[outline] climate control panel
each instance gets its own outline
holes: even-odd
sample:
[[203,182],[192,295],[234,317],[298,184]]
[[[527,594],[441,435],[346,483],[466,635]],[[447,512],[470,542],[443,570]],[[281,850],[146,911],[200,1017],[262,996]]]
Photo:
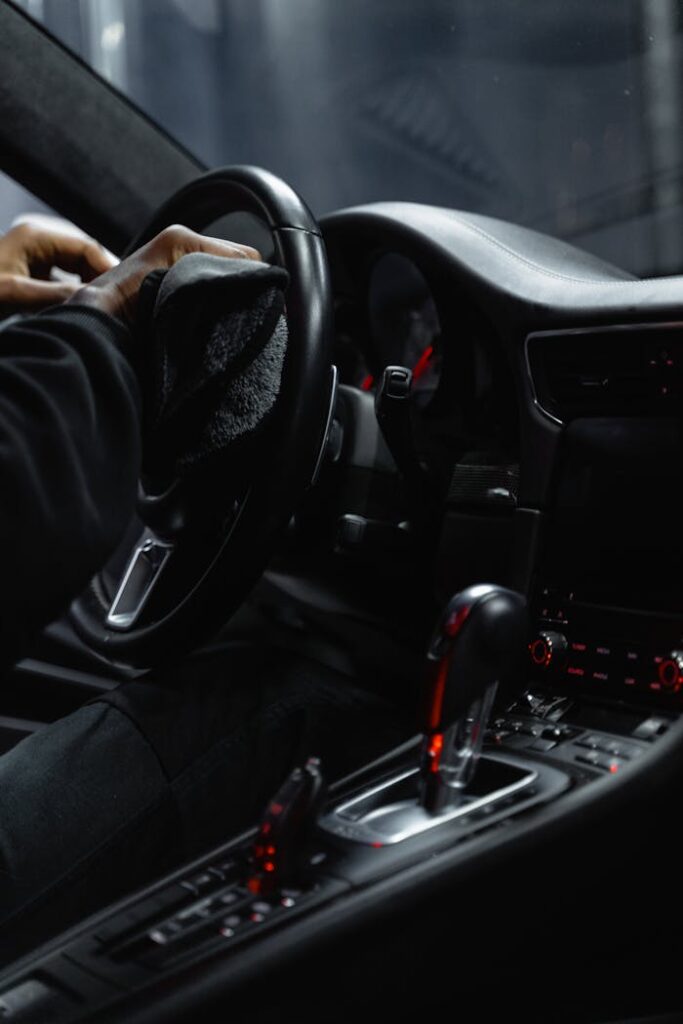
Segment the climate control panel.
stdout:
[[568,588],[543,586],[534,610],[535,632],[530,637],[528,654],[531,677],[536,681],[546,680],[554,685],[562,684],[568,689],[598,695],[645,698],[656,701],[683,702],[683,617],[588,603]]

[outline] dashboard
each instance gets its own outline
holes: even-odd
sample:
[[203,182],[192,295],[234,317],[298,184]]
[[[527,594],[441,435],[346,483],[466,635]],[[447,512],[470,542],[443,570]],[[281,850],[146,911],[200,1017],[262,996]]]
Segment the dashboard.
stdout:
[[442,596],[482,579],[507,584],[526,593],[532,611],[526,679],[532,685],[601,702],[619,701],[671,709],[683,705],[683,604],[679,584],[683,555],[678,518],[683,492],[682,466],[683,330],[675,279],[642,281],[569,246],[533,232],[484,217],[409,204],[378,204],[332,215],[323,222],[332,267],[336,305],[336,356],[344,383],[374,393],[385,365],[396,364],[413,370],[411,413],[414,449],[438,490],[437,544],[431,556]]

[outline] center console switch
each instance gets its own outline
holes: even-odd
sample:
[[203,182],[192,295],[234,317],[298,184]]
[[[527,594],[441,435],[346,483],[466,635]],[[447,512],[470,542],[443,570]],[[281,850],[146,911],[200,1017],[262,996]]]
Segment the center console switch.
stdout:
[[326,790],[318,758],[310,757],[304,766],[295,768],[269,803],[252,847],[247,887],[251,893],[266,894],[283,885],[306,884],[310,868],[306,856],[312,833],[321,809]]
[[676,717],[665,713],[654,714],[626,706],[601,706],[580,698],[574,699],[541,691],[529,690],[512,705],[506,714],[497,716],[492,722],[488,737],[490,743],[500,749],[546,755],[550,760],[591,768],[599,774],[616,774],[629,764],[637,761],[658,738],[666,734]]

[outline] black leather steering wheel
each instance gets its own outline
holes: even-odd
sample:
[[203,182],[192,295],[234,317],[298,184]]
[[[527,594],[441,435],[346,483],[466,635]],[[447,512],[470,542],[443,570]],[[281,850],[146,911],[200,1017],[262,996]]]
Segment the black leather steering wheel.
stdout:
[[230,212],[252,213],[268,225],[274,241],[275,261],[287,269],[290,279],[286,297],[288,341],[281,388],[257,462],[241,480],[222,480],[217,466],[206,479],[170,488],[165,494],[144,494],[126,539],[108,567],[97,575],[70,609],[70,619],[86,646],[123,670],[146,670],[169,662],[203,641],[225,623],[242,602],[267,565],[279,537],[317,471],[330,422],[337,376],[331,365],[332,303],[326,252],[317,223],[300,197],[276,175],[254,167],[229,167],[203,175],[171,196],[129,248],[129,252],[148,241],[166,226],[180,222],[198,231]]

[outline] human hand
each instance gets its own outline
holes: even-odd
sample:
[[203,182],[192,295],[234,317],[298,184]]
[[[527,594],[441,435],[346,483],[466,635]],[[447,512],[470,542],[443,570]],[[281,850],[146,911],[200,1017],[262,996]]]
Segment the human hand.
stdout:
[[70,301],[95,307],[126,322],[130,327],[134,324],[139,289],[148,273],[158,269],[168,269],[184,256],[193,253],[201,253],[232,258],[260,260],[261,256],[257,250],[247,246],[201,235],[182,225],[173,225],[165,229],[148,243],[124,259],[116,266],[92,281],[73,295]]
[[87,236],[37,222],[26,221],[16,225],[0,238],[0,310],[10,312],[39,309],[68,300],[82,285],[76,281],[50,280],[51,271],[55,268],[80,276],[82,281],[90,281],[116,266],[116,260],[97,243]]

